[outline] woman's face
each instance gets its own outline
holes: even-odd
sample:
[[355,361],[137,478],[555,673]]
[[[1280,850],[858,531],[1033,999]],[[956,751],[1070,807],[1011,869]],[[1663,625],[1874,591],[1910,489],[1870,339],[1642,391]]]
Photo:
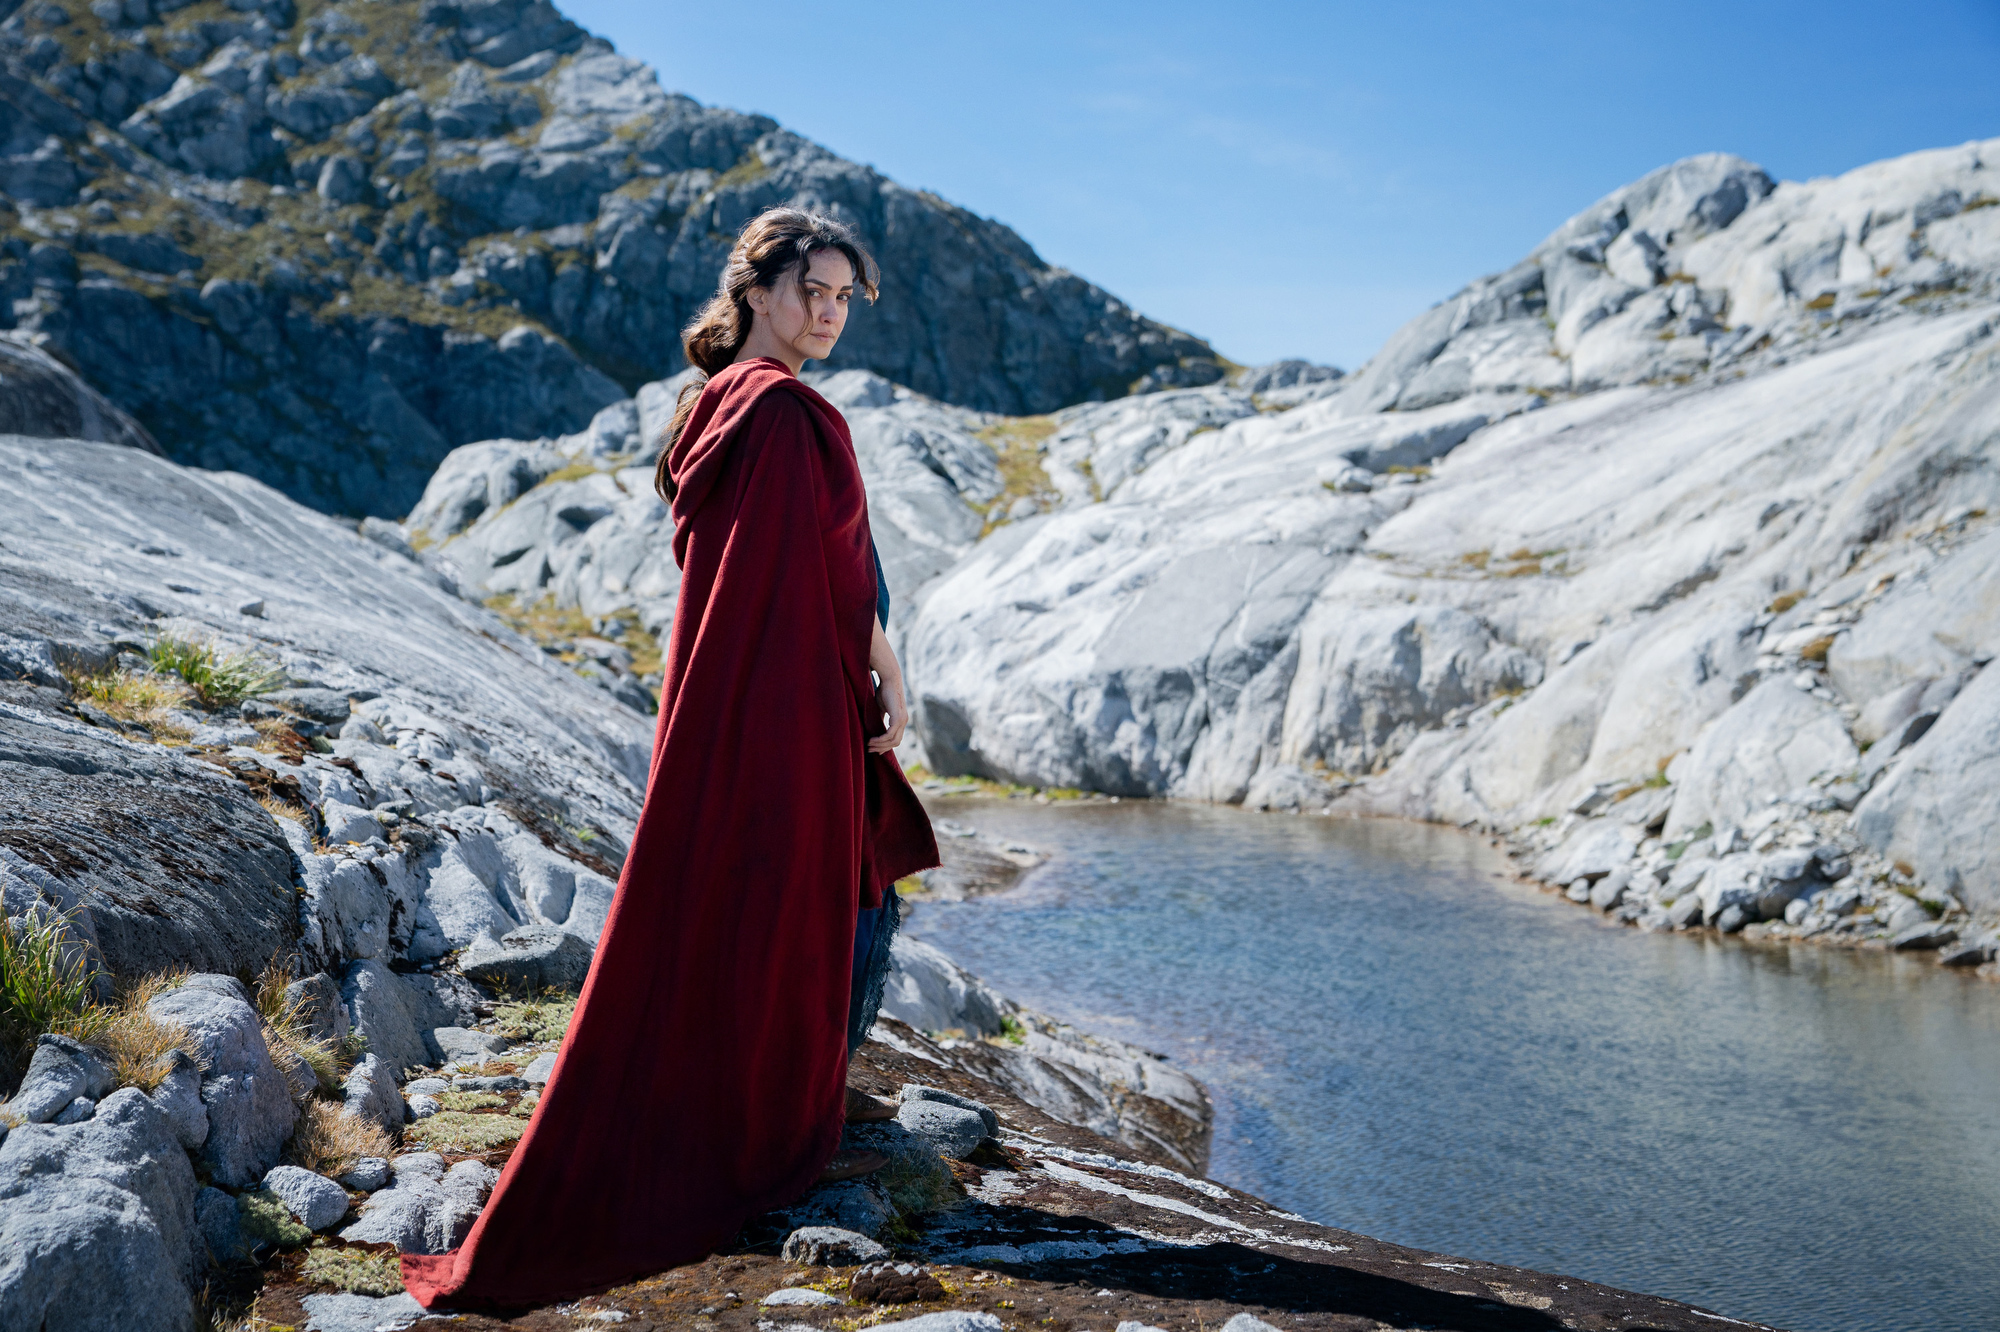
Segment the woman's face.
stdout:
[[747,297],[754,314],[768,325],[771,336],[803,358],[822,359],[830,354],[844,327],[854,288],[854,273],[847,257],[837,249],[823,249],[812,254],[805,277],[805,293],[789,277],[772,288],[752,288]]

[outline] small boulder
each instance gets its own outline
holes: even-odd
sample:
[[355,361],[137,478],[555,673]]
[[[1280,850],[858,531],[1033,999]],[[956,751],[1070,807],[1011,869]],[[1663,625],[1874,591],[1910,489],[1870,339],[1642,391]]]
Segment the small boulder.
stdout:
[[1222,1332],[1281,1332],[1276,1327],[1247,1313],[1239,1313],[1222,1325]]
[[483,937],[474,940],[461,959],[460,971],[477,983],[505,990],[580,989],[588,974],[594,950],[588,942],[550,925],[529,925],[508,932],[496,943]]
[[339,986],[332,977],[323,973],[315,973],[287,985],[285,992],[286,1003],[298,1017],[313,1040],[335,1045],[343,1041],[350,1035],[347,1015],[341,1003]]
[[1905,927],[1890,939],[1889,946],[1894,951],[1923,951],[1936,950],[1956,939],[1958,932],[1955,926],[1929,920]]
[[1941,947],[1938,959],[1939,966],[1955,968],[1977,966],[1993,960],[1996,951],[1993,943],[1988,941],[1946,945]]
[[891,1255],[885,1246],[859,1232],[828,1226],[808,1226],[796,1229],[785,1239],[781,1255],[784,1261],[811,1266],[837,1267],[884,1261]]
[[289,1082],[275,1064],[263,1039],[261,1019],[234,977],[197,975],[150,1001],[147,1012],[156,1019],[182,1024],[194,1041],[206,1070],[201,1081],[201,1098],[208,1114],[209,1130],[201,1150],[200,1163],[214,1181],[229,1188],[252,1188],[275,1163],[298,1118]]
[[854,1300],[865,1303],[901,1305],[943,1299],[947,1293],[934,1275],[923,1267],[909,1263],[891,1263],[883,1262],[860,1267],[850,1282],[849,1291]]
[[349,1205],[346,1191],[332,1179],[295,1166],[280,1165],[267,1172],[263,1181],[264,1188],[280,1198],[295,1217],[309,1230],[321,1231],[337,1223],[346,1213]]
[[1615,909],[1623,900],[1632,880],[1632,872],[1629,866],[1621,866],[1592,885],[1588,899],[1590,905],[1596,910],[1607,913]]
[[509,1045],[507,1039],[497,1034],[477,1031],[455,1026],[445,1026],[432,1029],[428,1035],[445,1061],[467,1060],[482,1063],[486,1055],[503,1052]]
[[390,1163],[383,1157],[364,1157],[357,1160],[349,1170],[338,1178],[338,1182],[345,1188],[356,1191],[373,1193],[387,1186],[391,1176]]
[[452,1079],[451,1091],[478,1091],[491,1092],[524,1091],[530,1086],[525,1079],[512,1075],[496,1075],[492,1076],[457,1076]]
[[953,1106],[978,1113],[985,1124],[986,1136],[998,1138],[1000,1130],[999,1118],[996,1112],[980,1101],[941,1089],[919,1084],[904,1084],[899,1090],[899,1101],[905,1104],[916,1102],[933,1102]]
[[990,1313],[952,1310],[921,1315],[915,1318],[877,1325],[871,1332],[1001,1332],[1002,1324],[998,1316]]
[[386,1297],[375,1297],[350,1293],[304,1295],[300,1303],[307,1316],[305,1325],[314,1332],[374,1332],[378,1329],[407,1329],[430,1315],[407,1291]]
[[329,800],[322,806],[320,811],[326,826],[326,842],[330,845],[364,842],[383,837],[384,831],[382,825],[369,810]]
[[406,1102],[411,1120],[420,1120],[428,1118],[440,1112],[442,1108],[441,1101],[436,1097],[423,1094],[415,1094],[408,1097]]
[[985,1119],[976,1111],[940,1102],[928,1101],[913,1101],[901,1105],[895,1121],[943,1156],[960,1159],[970,1156],[988,1134]]
[[859,1179],[819,1188],[788,1210],[787,1215],[795,1225],[822,1226],[852,1231],[871,1237],[878,1235],[888,1223],[897,1218],[897,1211],[878,1182],[871,1179]]
[[403,1098],[387,1065],[375,1055],[369,1053],[356,1062],[345,1081],[342,1114],[374,1124],[393,1134],[405,1121],[406,1115]]
[[449,1081],[441,1077],[428,1076],[413,1079],[403,1086],[406,1095],[440,1096],[452,1089]]
[[210,1186],[201,1189],[194,1205],[197,1225],[214,1263],[219,1266],[228,1266],[249,1262],[251,1255],[241,1229],[239,1213],[235,1198],[221,1190]]
[[544,1086],[552,1076],[557,1058],[557,1052],[549,1051],[538,1055],[520,1074],[523,1080],[534,1086]]
[[103,1052],[63,1035],[45,1034],[39,1037],[27,1071],[10,1107],[27,1123],[45,1123],[54,1119],[79,1098],[98,1099],[110,1092],[116,1080],[112,1066]]
[[185,1051],[175,1048],[164,1057],[169,1069],[152,1093],[152,1099],[167,1115],[179,1142],[190,1152],[198,1151],[204,1144],[209,1132],[208,1112],[200,1097],[201,1077],[199,1067]]

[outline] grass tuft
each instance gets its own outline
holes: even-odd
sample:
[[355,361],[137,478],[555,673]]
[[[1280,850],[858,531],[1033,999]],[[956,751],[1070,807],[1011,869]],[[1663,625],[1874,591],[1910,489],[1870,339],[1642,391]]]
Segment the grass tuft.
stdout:
[[45,909],[28,911],[15,923],[0,924],[0,1037],[12,1051],[25,1055],[44,1032],[64,1034],[89,1043],[97,1042],[112,1023],[112,1011],[92,1003],[98,981],[84,946],[70,934],[69,927],[75,913]]
[[254,1192],[238,1195],[237,1203],[242,1234],[254,1246],[275,1249],[296,1248],[310,1240],[312,1232],[294,1218],[282,1200],[268,1189],[260,1189]]
[[307,1103],[292,1137],[286,1148],[286,1157],[291,1163],[335,1179],[351,1169],[364,1157],[389,1157],[397,1145],[388,1133],[372,1122],[341,1114],[339,1107],[329,1101],[313,1100]]
[[341,1049],[336,1043],[315,1038],[302,1001],[287,999],[286,990],[293,980],[294,960],[274,954],[258,978],[254,988],[255,1005],[264,1021],[267,1040],[285,1048],[302,1060],[322,1089],[333,1092],[340,1087],[343,1075],[352,1060],[343,1061]]
[[1789,610],[1803,600],[1805,594],[1801,591],[1794,591],[1781,594],[1772,600],[1767,607],[1768,612],[1774,614],[1781,614]]
[[506,1104],[504,1097],[492,1092],[469,1091],[465,1092],[445,1092],[438,1099],[445,1110],[466,1112],[485,1109],[503,1108]]
[[283,671],[256,653],[221,653],[213,642],[199,643],[169,635],[161,637],[149,650],[148,656],[156,670],[180,676],[205,706],[214,707],[237,703],[248,697],[277,688],[285,678]]

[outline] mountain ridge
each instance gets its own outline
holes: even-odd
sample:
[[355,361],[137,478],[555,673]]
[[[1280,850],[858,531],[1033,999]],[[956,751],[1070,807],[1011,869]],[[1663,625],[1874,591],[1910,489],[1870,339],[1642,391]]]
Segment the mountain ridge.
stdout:
[[869,367],[932,396],[980,409],[1022,412],[1222,377],[1228,367],[1203,341],[1139,315],[1112,295],[1045,261],[1012,230],[842,158],[762,117],[708,106],[661,88],[652,71],[571,23],[542,0],[130,1],[99,0],[87,11],[0,1],[0,99],[9,111],[0,160],[0,326],[42,336],[185,463],[244,471],[326,511],[401,515],[450,447],[490,437],[570,433],[629,391],[681,368],[678,328],[709,295],[738,225],[763,207],[793,200],[823,207],[857,226],[885,268],[884,301],[854,318],[832,368]]

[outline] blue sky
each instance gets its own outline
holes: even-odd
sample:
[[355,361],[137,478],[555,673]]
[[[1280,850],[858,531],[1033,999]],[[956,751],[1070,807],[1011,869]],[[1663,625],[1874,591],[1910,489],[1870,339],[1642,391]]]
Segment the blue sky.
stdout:
[[2000,0],[1875,4],[1689,0],[1663,7],[1598,3],[1356,4],[1010,3],[670,4],[652,0],[557,0],[567,14],[659,70],[664,85],[708,103],[765,113],[836,151],[1015,227],[1046,258],[1103,285],[1146,313],[1208,338],[1222,353],[1251,364],[1293,354],[1354,368],[1401,322],[1476,276],[1510,265],[1571,213],[1658,165],[1701,151],[1735,151],[1781,178],[1808,179],[1913,150],[2000,136]]

